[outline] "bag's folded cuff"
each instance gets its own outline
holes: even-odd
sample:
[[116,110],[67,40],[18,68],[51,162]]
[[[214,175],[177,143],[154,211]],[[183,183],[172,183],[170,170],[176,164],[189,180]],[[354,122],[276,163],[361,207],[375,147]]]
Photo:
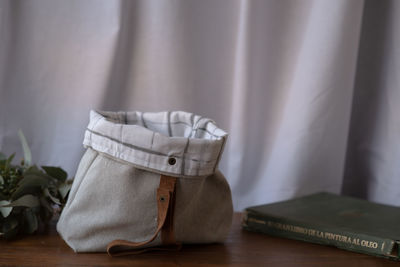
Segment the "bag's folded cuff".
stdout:
[[84,146],[128,162],[140,167],[173,176],[204,176],[213,174],[217,167],[228,134],[216,126],[214,121],[189,113],[181,111],[149,113],[137,112],[110,112],[90,111],[90,123],[85,133]]

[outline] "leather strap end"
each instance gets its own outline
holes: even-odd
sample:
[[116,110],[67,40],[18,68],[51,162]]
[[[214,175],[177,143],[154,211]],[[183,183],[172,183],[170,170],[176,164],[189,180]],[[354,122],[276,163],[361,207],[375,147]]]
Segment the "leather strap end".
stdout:
[[[155,232],[148,240],[140,242],[132,242],[124,240],[115,240],[109,243],[107,247],[107,251],[110,256],[120,256],[140,254],[148,251],[161,250],[178,250],[182,246],[176,242],[174,235],[173,224],[175,201],[175,193],[176,177],[161,175],[159,188],[157,190],[157,203],[158,209],[157,224],[157,228]],[[161,230],[162,247],[152,247],[142,248],[146,245],[155,240]]]

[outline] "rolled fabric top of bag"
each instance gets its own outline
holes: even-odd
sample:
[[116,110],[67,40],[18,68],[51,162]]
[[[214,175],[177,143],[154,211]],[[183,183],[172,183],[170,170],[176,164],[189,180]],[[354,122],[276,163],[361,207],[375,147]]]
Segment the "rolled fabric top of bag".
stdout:
[[228,134],[217,126],[213,120],[182,111],[162,112],[117,112],[95,111],[91,110],[90,115],[90,121],[85,133],[83,144],[97,151],[133,164],[137,167],[169,175],[182,177],[205,176],[213,174],[217,168]]

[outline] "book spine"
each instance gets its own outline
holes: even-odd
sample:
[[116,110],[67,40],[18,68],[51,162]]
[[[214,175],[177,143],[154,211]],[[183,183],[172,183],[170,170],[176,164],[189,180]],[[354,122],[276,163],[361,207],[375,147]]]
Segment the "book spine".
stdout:
[[354,233],[341,229],[334,229],[327,227],[305,223],[298,221],[289,220],[285,218],[281,218],[264,215],[260,215],[245,211],[243,218],[243,228],[250,231],[259,232],[275,236],[298,240],[314,243],[333,246],[350,251],[379,256],[394,259],[398,259],[399,257],[397,249],[398,244],[394,240],[376,237],[364,234]]

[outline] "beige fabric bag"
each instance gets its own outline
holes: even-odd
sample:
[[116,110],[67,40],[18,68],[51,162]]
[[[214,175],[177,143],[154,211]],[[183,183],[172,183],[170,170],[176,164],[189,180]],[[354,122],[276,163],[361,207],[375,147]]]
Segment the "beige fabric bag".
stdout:
[[204,243],[223,242],[230,228],[232,217],[232,204],[230,188],[221,172],[217,168],[227,136],[225,132],[217,127],[212,120],[181,111],[152,113],[132,112],[101,112],[91,111],[89,124],[85,134],[84,145],[87,149],[80,163],[68,200],[57,225],[57,230],[68,244],[75,252],[102,252],[107,250],[111,255],[122,255],[128,253],[135,253],[155,247],[178,246],[182,243]]

